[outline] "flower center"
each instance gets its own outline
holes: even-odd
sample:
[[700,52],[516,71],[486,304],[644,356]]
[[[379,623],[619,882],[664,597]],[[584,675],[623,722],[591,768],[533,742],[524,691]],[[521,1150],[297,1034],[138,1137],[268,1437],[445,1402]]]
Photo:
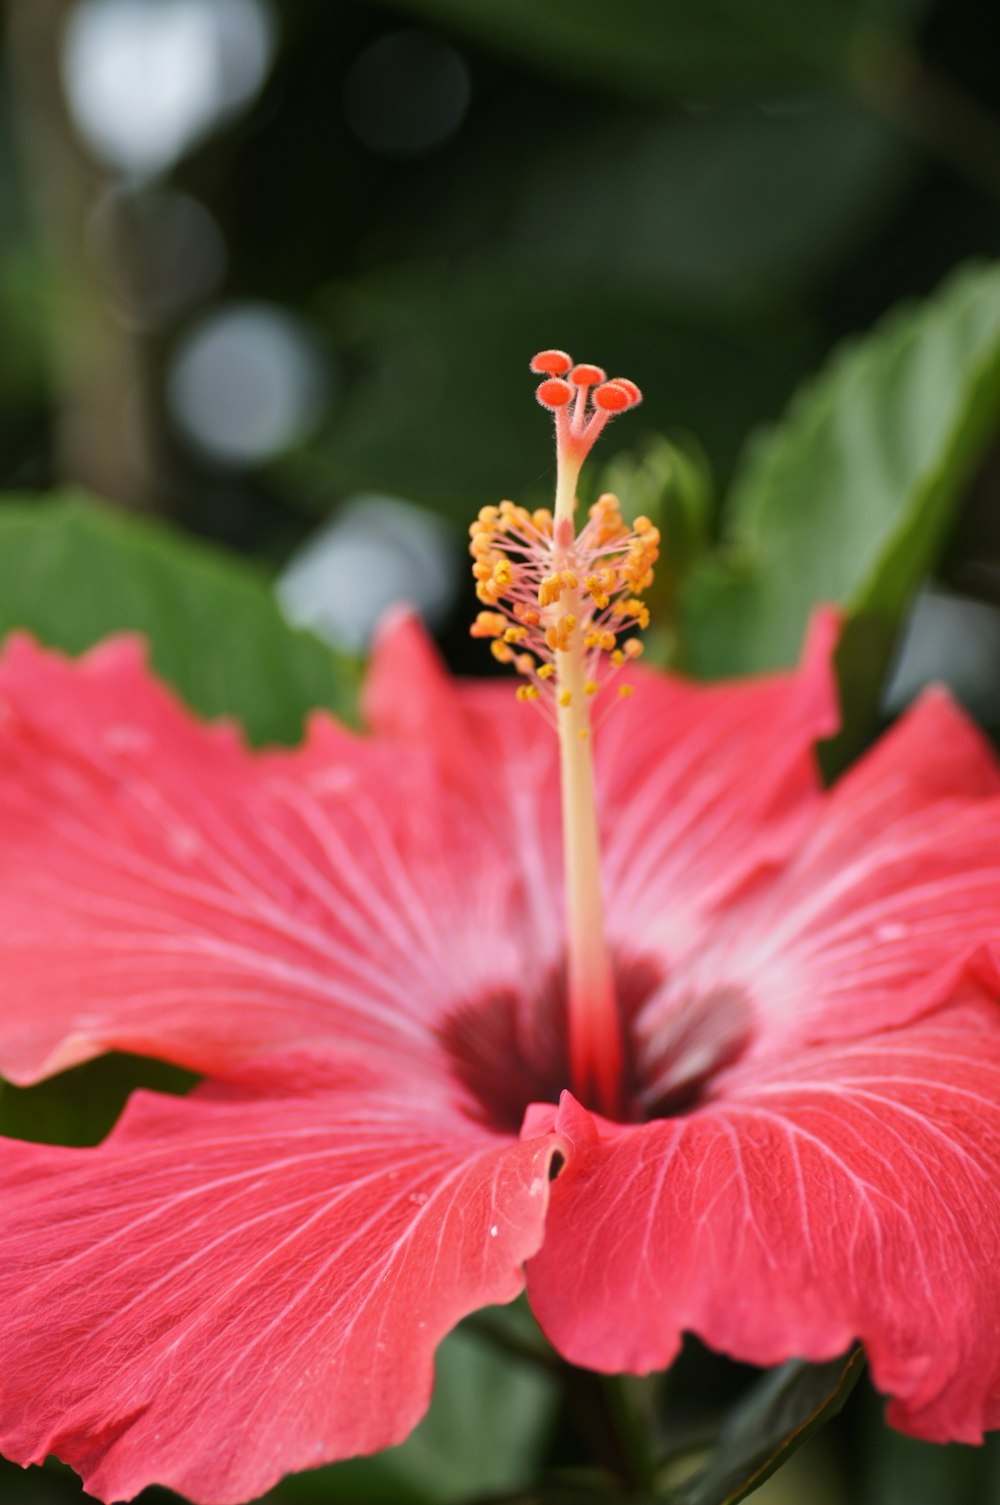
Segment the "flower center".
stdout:
[[[568,969],[565,957],[538,977],[455,1003],[440,1025],[440,1038],[455,1077],[468,1092],[467,1108],[477,1119],[505,1132],[518,1134],[527,1108],[534,1103],[557,1103],[570,1074],[569,1045],[566,1025]],[[623,1047],[624,1062],[615,1118],[625,1123],[671,1111],[673,1081],[648,1098],[634,1025],[644,1006],[664,982],[662,969],[653,958],[616,955],[611,959]],[[685,1104],[689,1099],[686,1077],[682,1084]]]
[[[531,512],[510,502],[483,508],[470,530],[476,592],[483,605],[471,629],[473,635],[490,639],[495,658],[512,665],[523,678],[516,698],[536,705],[558,732],[560,752],[567,936],[567,1026],[570,1081],[577,1095],[611,1117],[621,1112],[626,1075],[620,1016],[605,930],[592,751],[592,709],[625,664],[641,655],[643,645],[631,632],[648,624],[648,610],[641,597],[652,582],[660,536],[647,517],[626,525],[616,498],[606,493],[592,506],[582,530],[576,531],[577,487],[582,463],[610,417],[639,403],[640,390],[625,377],[608,381],[600,367],[575,364],[563,351],[544,351],[532,359],[532,369],[544,377],[537,390],[538,401],[554,414],[557,451],[557,483],[554,509]],[[633,693],[629,683],[617,684],[619,697]]]

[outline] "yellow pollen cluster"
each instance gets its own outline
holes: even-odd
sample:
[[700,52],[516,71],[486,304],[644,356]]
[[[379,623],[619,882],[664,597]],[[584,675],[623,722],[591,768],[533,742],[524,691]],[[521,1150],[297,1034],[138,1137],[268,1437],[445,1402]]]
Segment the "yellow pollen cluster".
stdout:
[[[499,662],[512,665],[527,681],[517,690],[517,699],[553,708],[570,705],[570,692],[558,685],[558,656],[578,651],[583,657],[583,694],[595,697],[610,677],[642,654],[642,642],[629,632],[649,625],[649,611],[642,597],[652,583],[659,554],[660,534],[647,517],[626,524],[616,497],[606,493],[595,502],[579,535],[567,540],[548,509],[530,510],[509,501],[483,508],[470,528],[470,547],[477,595],[483,607],[471,627],[473,637],[490,639],[491,651]],[[622,684],[617,692],[624,697],[632,693],[632,686]]]

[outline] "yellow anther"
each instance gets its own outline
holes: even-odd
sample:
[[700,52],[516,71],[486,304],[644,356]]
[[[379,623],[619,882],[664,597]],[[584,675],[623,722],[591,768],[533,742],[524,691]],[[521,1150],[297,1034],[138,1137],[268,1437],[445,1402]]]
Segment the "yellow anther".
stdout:
[[580,727],[577,734],[580,740],[585,741],[589,736],[589,729],[585,727]]
[[560,572],[560,578],[562,585],[565,589],[573,590],[578,587],[578,579],[575,573],[569,569],[565,569]]
[[472,538],[468,550],[475,560],[481,559],[488,555],[492,548],[492,534],[485,532],[480,532]]
[[506,626],[503,634],[505,642],[509,644],[515,644],[523,642],[527,635],[527,631],[526,627],[520,626]]
[[539,586],[538,595],[539,604],[543,607],[549,606],[559,600],[563,587],[559,574],[553,574],[542,579]]
[[538,611],[520,602],[514,604],[514,614],[518,620],[528,627],[534,627],[539,625],[541,619]]
[[489,563],[478,559],[472,568],[473,577],[478,581],[482,582],[493,577],[493,566]]
[[487,611],[480,611],[470,628],[470,633],[473,637],[480,638],[489,637],[496,638],[505,632],[506,626],[505,618],[499,613]]
[[649,609],[642,600],[636,597],[631,597],[620,603],[623,611],[619,614],[635,617],[640,627],[645,628],[649,623]]
[[540,693],[537,687],[533,685],[523,685],[516,688],[516,699],[521,702],[529,702],[538,700]]
[[514,655],[512,649],[501,640],[494,640],[490,645],[493,655],[499,663],[506,664],[512,662]]
[[583,644],[586,649],[591,649],[599,646],[601,634],[597,630],[592,630],[584,635]]
[[611,662],[614,667],[619,668],[623,666],[625,662],[625,655],[619,648],[611,653]]
[[625,655],[630,659],[636,659],[640,657],[644,650],[644,645],[638,638],[629,638],[624,642],[623,647]]
[[493,566],[492,577],[495,583],[502,588],[506,588],[512,583],[513,573],[511,565],[509,561],[505,559],[501,559]]
[[572,636],[577,624],[576,617],[572,614],[566,614],[558,620],[554,627],[550,627],[546,634],[546,639],[550,647],[556,650],[565,652],[570,650]]
[[598,610],[603,610],[608,606],[610,598],[606,592],[598,575],[592,574],[585,577],[585,586]]
[[535,659],[531,653],[526,652],[515,656],[514,663],[517,672],[526,675],[533,674],[535,667]]
[[599,633],[599,648],[610,653],[615,649],[617,640],[613,631],[606,630]]
[[531,520],[535,528],[542,533],[547,533],[551,531],[553,520],[553,515],[550,509],[542,508],[533,512],[531,516]]
[[588,696],[593,696],[599,691],[599,684],[595,681],[589,678],[584,684],[584,693]]
[[634,693],[634,687],[630,684],[623,684],[618,687],[618,695],[622,698],[630,698]]
[[498,521],[499,515],[499,508],[494,505],[482,506],[478,514],[478,522],[487,527],[492,527]]
[[555,666],[551,663],[545,663],[540,666],[537,672],[540,679],[547,680],[552,677],[555,672]]
[[500,508],[501,515],[499,525],[499,530],[508,533],[514,530],[521,530],[530,523],[530,515],[524,508],[517,506],[511,502],[502,502]]
[[567,689],[562,689],[558,695],[558,703],[561,707],[566,708],[570,706],[572,701],[572,693]]

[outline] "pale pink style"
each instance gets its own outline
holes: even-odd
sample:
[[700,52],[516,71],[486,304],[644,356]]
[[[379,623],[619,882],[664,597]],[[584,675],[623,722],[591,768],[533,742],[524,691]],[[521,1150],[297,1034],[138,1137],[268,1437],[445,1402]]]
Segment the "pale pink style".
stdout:
[[368,686],[364,737],[317,716],[301,751],[250,753],[230,727],[204,727],[149,676],[136,643],[117,640],[74,663],[17,639],[0,665],[0,1071],[23,1084],[112,1048],[163,1056],[210,1078],[186,1100],[138,1094],[104,1146],[77,1151],[4,1141],[0,1169],[0,1447],[21,1463],[58,1453],[107,1501],[158,1481],[208,1505],[248,1500],[288,1471],[400,1441],[427,1407],[435,1345],[464,1314],[523,1288],[552,1343],[574,1363],[614,1372],[668,1366],[686,1329],[740,1360],[827,1359],[861,1338],[895,1424],[923,1438],[973,1440],[1000,1423],[1000,952],[1000,771],[980,737],[943,695],[930,695],[827,796],[820,792],[812,748],[836,723],[825,619],[799,672],[710,689],[648,672],[595,738],[608,930],[627,1033],[629,1121],[611,1124],[565,1093],[562,882],[556,739],[506,685],[454,683],[411,622],[385,634]]

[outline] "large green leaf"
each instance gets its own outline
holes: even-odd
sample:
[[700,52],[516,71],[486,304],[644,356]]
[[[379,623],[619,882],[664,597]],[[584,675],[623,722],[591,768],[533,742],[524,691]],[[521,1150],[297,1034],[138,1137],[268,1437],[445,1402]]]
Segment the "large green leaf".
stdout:
[[395,6],[531,62],[611,89],[656,99],[684,97],[697,93],[725,93],[792,88],[843,72],[857,43],[864,6],[849,0],[768,0],[767,6],[732,0],[617,0],[473,0],[394,0]]
[[686,657],[696,673],[711,676],[759,670],[794,663],[810,612],[819,602],[839,602],[850,619],[840,658],[851,722],[858,722],[876,698],[901,615],[939,552],[971,471],[1000,424],[1000,265],[963,270],[922,305],[895,312],[869,336],[838,352],[823,373],[796,397],[783,421],[751,447],[728,497],[723,548],[690,579],[683,614]]
[[842,1408],[864,1369],[864,1353],[858,1347],[843,1358],[819,1366],[793,1361],[765,1375],[752,1389],[747,1398],[731,1412],[715,1447],[703,1468],[673,1497],[678,1505],[736,1505],[782,1465],[792,1453]]
[[352,703],[353,671],[314,636],[292,629],[282,617],[267,584],[252,566],[161,527],[129,520],[88,499],[72,495],[62,499],[11,498],[0,509],[0,634],[24,626],[45,643],[79,653],[112,632],[138,630],[149,639],[154,667],[204,716],[236,715],[255,742],[297,740],[305,714],[315,706],[347,713]]

